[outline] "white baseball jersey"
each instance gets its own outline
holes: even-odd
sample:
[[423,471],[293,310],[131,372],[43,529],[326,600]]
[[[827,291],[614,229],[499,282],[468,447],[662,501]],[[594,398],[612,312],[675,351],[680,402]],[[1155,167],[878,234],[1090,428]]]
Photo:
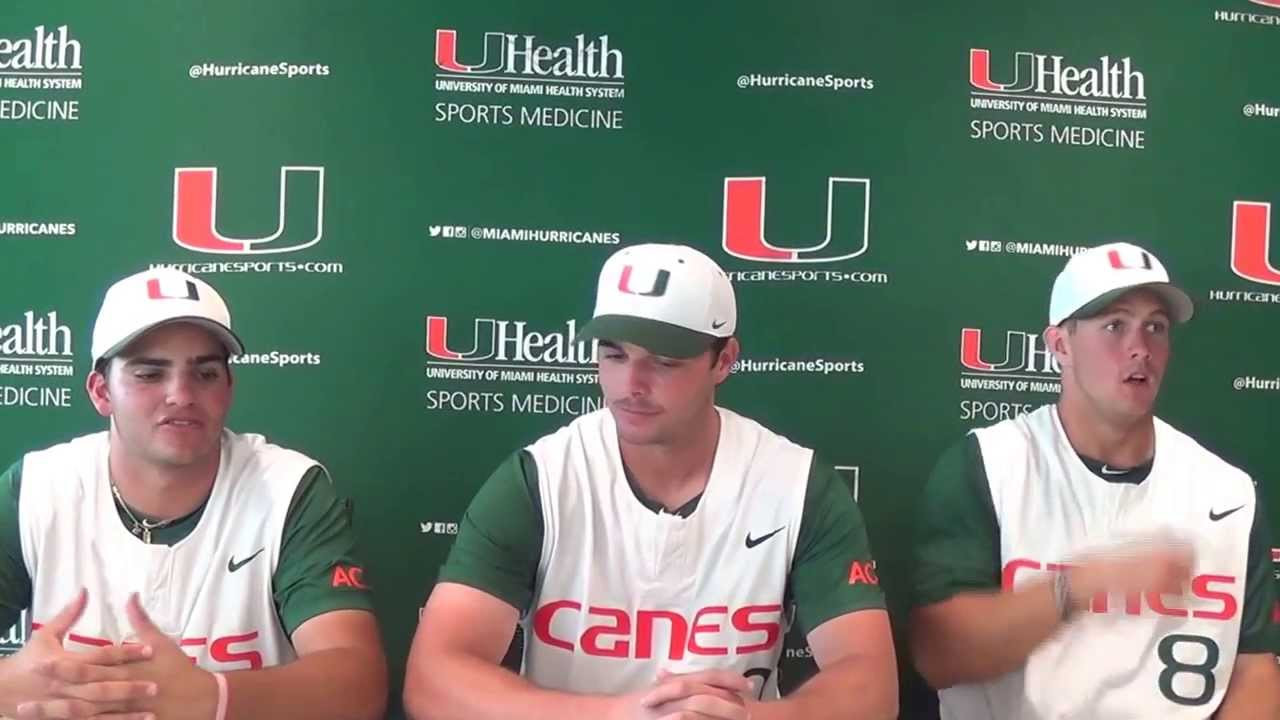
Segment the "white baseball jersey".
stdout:
[[1134,538],[1166,529],[1193,543],[1196,555],[1190,586],[1183,595],[1150,593],[1094,598],[1089,611],[1078,614],[1032,652],[1024,667],[987,683],[952,687],[939,693],[943,720],[1099,720],[1129,718],[1205,719],[1220,705],[1230,679],[1240,635],[1250,532],[1255,512],[1255,493],[1250,478],[1159,419],[1155,419],[1155,455],[1149,475],[1140,483],[1110,483],[1092,474],[1069,444],[1055,407],[1051,405],[976,432],[999,526],[1002,579],[1006,590],[1048,577],[1065,563],[1090,551],[1113,549]]
[[660,669],[687,672],[711,668],[732,670],[757,679],[764,698],[777,697],[776,668],[785,632],[784,594],[800,528],[812,452],[728,410],[719,409],[722,429],[711,474],[696,511],[686,518],[651,511],[635,495],[624,474],[614,421],[607,408],[584,416],[527,448],[536,461],[545,529],[532,609],[523,620],[526,636],[523,673],[539,686],[581,693],[622,693],[652,685]]
[[53,616],[84,586],[90,594],[86,610],[70,631],[65,646],[72,649],[137,641],[123,609],[130,594],[137,592],[150,618],[203,668],[211,670],[253,669],[281,664],[296,657],[275,610],[271,584],[278,561],[285,519],[300,478],[317,462],[303,455],[268,443],[259,435],[223,432],[220,466],[211,495],[194,531],[172,546],[145,544],[121,523],[109,482],[107,432],[95,433],[24,456],[18,514],[23,558],[32,582],[31,616],[36,627]]

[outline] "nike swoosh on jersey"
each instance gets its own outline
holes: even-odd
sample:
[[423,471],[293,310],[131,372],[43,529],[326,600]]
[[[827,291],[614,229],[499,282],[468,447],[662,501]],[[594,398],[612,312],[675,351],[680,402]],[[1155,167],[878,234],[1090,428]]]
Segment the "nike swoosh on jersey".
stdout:
[[234,555],[230,557],[227,567],[228,571],[233,573],[257,557],[266,548],[261,548],[242,561],[236,562]]
[[745,541],[746,548],[750,549],[764,542],[772,537],[785,528],[785,525],[765,535],[753,539],[748,531]]
[[1108,475],[1121,475],[1129,473],[1133,469],[1112,469],[1104,464],[1101,468],[1101,473]]
[[1243,508],[1244,504],[1221,513],[1218,513],[1211,509],[1210,508],[1209,516],[1210,520],[1214,522],[1221,520],[1230,515]]

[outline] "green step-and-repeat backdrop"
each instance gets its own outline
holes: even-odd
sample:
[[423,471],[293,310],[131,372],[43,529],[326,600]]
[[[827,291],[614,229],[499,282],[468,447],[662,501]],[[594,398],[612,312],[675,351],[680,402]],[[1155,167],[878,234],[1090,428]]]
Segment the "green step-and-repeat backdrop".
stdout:
[[[838,462],[859,498],[904,648],[902,602],[910,571],[908,541],[923,480],[937,455],[965,431],[1055,399],[1057,370],[1041,339],[1052,278],[1075,249],[1107,240],[1128,239],[1157,253],[1197,301],[1197,318],[1178,332],[1160,414],[1268,484],[1280,473],[1273,430],[1280,393],[1280,250],[1270,249],[1271,218],[1280,199],[1280,0],[949,2],[474,3],[308,0],[194,2],[23,0],[0,8],[0,259],[0,461],[104,426],[83,396],[93,312],[110,281],[149,265],[174,265],[209,280],[227,297],[250,354],[235,360],[236,398],[230,424],[322,458],[354,503],[397,691],[420,607],[473,493],[507,452],[600,405],[591,354],[572,341],[591,310],[597,268],[619,246],[655,240],[697,245],[729,270],[739,296],[744,357],[719,400]],[[929,717],[933,701],[902,656],[904,717]],[[804,676],[802,643],[787,652],[785,685]]]

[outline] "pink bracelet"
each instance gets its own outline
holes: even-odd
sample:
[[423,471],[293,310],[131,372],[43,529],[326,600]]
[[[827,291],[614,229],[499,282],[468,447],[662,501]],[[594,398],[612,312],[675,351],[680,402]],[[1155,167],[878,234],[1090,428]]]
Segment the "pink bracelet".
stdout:
[[218,695],[218,701],[214,720],[225,720],[228,706],[228,686],[226,678],[222,673],[214,672],[213,675],[217,685]]

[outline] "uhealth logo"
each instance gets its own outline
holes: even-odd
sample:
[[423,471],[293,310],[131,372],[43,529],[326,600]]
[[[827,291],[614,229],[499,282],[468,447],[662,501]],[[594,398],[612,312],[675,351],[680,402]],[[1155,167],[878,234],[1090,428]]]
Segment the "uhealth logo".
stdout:
[[[479,317],[474,320],[471,341],[465,345],[449,345],[449,317],[441,315],[429,315],[426,319],[426,354],[437,360],[471,362],[488,361],[492,363],[536,363],[560,366],[590,365],[594,363],[594,343],[581,343],[577,341],[577,325],[575,320],[567,320],[562,327],[550,332],[530,331],[528,322]],[[465,350],[453,349],[459,347],[469,347]]]
[[[1235,201],[1233,205],[1231,256],[1231,268],[1234,273],[1243,278],[1269,285],[1280,285],[1280,271],[1270,264],[1270,232],[1271,202]],[[1280,7],[1280,0],[1274,0],[1275,6]]]
[[198,252],[218,254],[261,254],[291,252],[307,248],[319,242],[323,234],[324,168],[309,166],[284,166],[279,169],[279,208],[275,233],[258,237],[229,237],[218,232],[218,169],[214,167],[175,168],[172,238],[181,247]]
[[[1094,67],[1081,67],[1065,64],[1063,56],[1020,51],[1015,53],[1012,81],[999,82],[993,79],[989,49],[971,48],[969,55],[969,82],[972,87],[988,93],[1009,94],[1035,93],[1059,97],[1119,101],[1145,101],[1145,76],[1134,68],[1131,59],[1127,57],[1117,60],[1107,56],[1100,57]],[[1007,79],[1008,72],[1003,72],[999,76]]]
[[584,34],[575,35],[573,44],[558,46],[540,44],[534,35],[520,35],[495,32],[484,32],[484,51],[480,64],[467,64],[459,61],[457,29],[436,29],[435,64],[440,71],[470,75],[496,75],[555,79],[623,79],[623,55],[621,50],[610,47],[609,35],[601,35],[589,41]]
[[1006,373],[1033,373],[1049,375],[1057,374],[1061,370],[1056,358],[1044,345],[1039,334],[1012,330],[1007,331],[1003,356],[999,361],[992,362],[982,358],[982,330],[978,328],[963,328],[960,345],[960,360],[963,367],[972,372],[997,374]]
[[33,30],[34,37],[16,39],[0,38],[0,70],[17,71],[79,71],[83,69],[81,61],[82,50],[80,42],[73,39],[67,25],[56,27],[54,32],[46,32],[45,25],[38,25]]
[[868,244],[870,205],[870,180],[865,178],[829,177],[827,182],[826,223],[825,237],[821,242],[805,245],[771,243],[765,238],[766,177],[726,177],[724,183],[722,248],[731,256],[749,260],[780,263],[814,263],[839,261],[857,257],[866,251]]

